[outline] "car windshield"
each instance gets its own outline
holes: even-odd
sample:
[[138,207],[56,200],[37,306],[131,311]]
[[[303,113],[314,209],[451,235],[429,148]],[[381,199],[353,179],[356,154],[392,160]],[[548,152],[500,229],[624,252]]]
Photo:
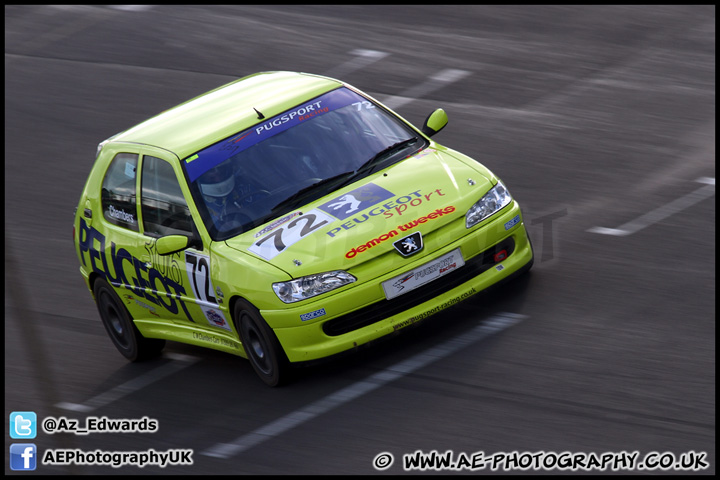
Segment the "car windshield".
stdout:
[[299,105],[271,118],[264,119],[251,128],[230,137],[188,157],[182,163],[190,182],[191,190],[208,231],[214,240],[227,239],[294,210],[299,206],[329,193],[377,170],[414,154],[427,146],[427,141],[390,113],[350,89],[342,87]]

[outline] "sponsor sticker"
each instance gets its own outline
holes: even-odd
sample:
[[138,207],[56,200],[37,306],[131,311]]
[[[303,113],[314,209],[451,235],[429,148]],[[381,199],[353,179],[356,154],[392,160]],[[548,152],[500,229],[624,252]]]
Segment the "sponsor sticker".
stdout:
[[219,309],[215,309],[202,306],[201,307],[210,325],[216,327],[222,328],[228,331],[231,331],[231,328],[225,318],[223,314]]
[[149,245],[154,245],[154,240],[145,247],[151,259],[151,266],[147,266],[147,260],[133,256],[127,249],[113,242],[94,227],[90,226],[81,217],[78,232],[80,258],[83,265],[90,269],[113,286],[132,292],[133,299],[125,297],[126,303],[131,304],[134,298],[139,298],[148,305],[152,304],[158,309],[162,309],[172,315],[184,315],[190,322],[194,322],[185,302],[190,295],[186,289],[187,283],[181,274],[180,253],[164,256],[165,260],[156,261],[154,256],[157,251]]
[[223,336],[217,336],[211,333],[206,333],[194,331],[193,330],[192,335],[192,339],[203,341],[209,343],[221,345],[239,350],[241,348],[241,344],[231,339],[226,338]]
[[290,246],[316,231],[317,229],[334,221],[335,219],[319,210],[311,210],[305,214],[295,217],[288,223],[282,224],[258,240],[249,247],[248,250],[267,260],[270,260],[287,249]]
[[312,320],[319,317],[326,315],[326,310],[323,308],[318,310],[304,314],[300,315],[301,320],[304,321]]
[[343,220],[354,214],[395,196],[395,194],[373,183],[368,183],[341,196],[337,197],[318,207],[321,210],[341,220]]
[[144,308],[148,310],[153,316],[160,317],[156,310],[153,306],[147,304],[147,303],[143,302],[131,295],[127,294],[123,294],[124,299],[125,298],[128,305],[134,302],[139,306]]
[[[354,247],[344,255],[346,258],[351,259],[357,255],[368,250],[373,247],[382,243],[389,239],[399,235],[398,230],[393,229],[378,237],[370,240],[364,244]],[[403,232],[407,231],[427,222],[452,213],[456,210],[454,206],[451,205],[443,209],[439,209],[423,217],[421,217],[404,225],[398,225],[398,229]]]
[[116,209],[113,205],[109,205],[108,212],[109,216],[111,217],[130,224],[135,224],[135,219],[132,213],[125,213],[124,209]]
[[505,230],[508,230],[518,224],[520,220],[520,216],[518,215],[515,216],[515,217],[506,223],[504,224]]
[[[385,219],[400,218],[404,215],[406,216],[416,208],[429,202],[434,198],[437,199],[446,195],[438,188],[428,193],[422,190],[417,190],[385,201],[364,212],[351,215],[342,223],[326,232],[327,235],[334,238],[340,233],[350,229],[368,220],[372,217],[384,217]],[[398,225],[398,228],[402,231],[412,228],[412,224]]]
[[449,273],[463,266],[464,262],[460,249],[458,248],[423,265],[412,270],[382,283],[383,289],[388,300],[406,293]]
[[295,217],[302,214],[302,212],[294,212],[274,221],[259,231],[254,235],[255,238],[259,237],[273,230],[278,226],[283,224]]

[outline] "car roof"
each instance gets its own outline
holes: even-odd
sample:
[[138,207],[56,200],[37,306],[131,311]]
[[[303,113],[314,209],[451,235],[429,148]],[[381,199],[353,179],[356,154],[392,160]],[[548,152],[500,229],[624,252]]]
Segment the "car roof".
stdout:
[[317,75],[294,72],[262,72],[247,76],[187,101],[112,137],[107,141],[135,143],[156,146],[172,152],[182,159],[203,148],[261,122],[255,109],[263,114],[266,120],[292,107],[343,85],[340,81]]

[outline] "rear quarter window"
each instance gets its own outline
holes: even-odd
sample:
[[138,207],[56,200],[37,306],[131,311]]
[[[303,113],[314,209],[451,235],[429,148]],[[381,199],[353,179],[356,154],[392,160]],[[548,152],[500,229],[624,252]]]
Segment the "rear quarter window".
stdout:
[[108,223],[135,231],[139,230],[137,218],[136,191],[136,181],[138,158],[138,154],[118,153],[112,161],[106,173],[103,181],[101,197],[103,216]]

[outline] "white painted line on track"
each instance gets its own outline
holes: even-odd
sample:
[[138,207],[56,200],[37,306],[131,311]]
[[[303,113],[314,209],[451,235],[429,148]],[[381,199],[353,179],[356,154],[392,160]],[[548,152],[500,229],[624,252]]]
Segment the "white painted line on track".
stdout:
[[56,407],[66,410],[78,412],[90,412],[113,402],[121,398],[137,391],[159,380],[193,364],[199,360],[198,358],[186,355],[174,353],[168,353],[163,355],[172,361],[147,373],[92,398],[82,404],[63,402],[56,404]]
[[138,12],[142,12],[147,11],[152,9],[154,7],[151,5],[109,5],[110,8],[122,11]]
[[709,185],[715,185],[715,178],[706,177],[702,177],[695,180],[698,183],[703,183]]
[[501,313],[490,318],[469,332],[449,340],[444,343],[425,351],[327,396],[301,409],[288,414],[247,434],[241,436],[229,443],[218,443],[200,454],[218,458],[229,458],[271,439],[331,410],[430,364],[446,357],[474,343],[524,320],[528,316],[509,313]]
[[391,109],[398,108],[445,86],[448,84],[456,82],[471,74],[468,71],[455,69],[447,69],[436,73],[423,83],[412,87],[399,95],[391,96],[381,102]]
[[325,74],[327,76],[340,78],[345,76],[352,72],[366,67],[373,63],[382,59],[389,55],[389,53],[374,50],[358,49],[350,52],[355,58],[347,62],[332,69]]
[[688,208],[697,203],[714,195],[715,191],[715,178],[703,177],[695,181],[707,185],[641,216],[616,228],[592,227],[586,231],[593,233],[616,236],[625,236],[633,234],[668,217]]
[[617,236],[627,236],[632,232],[624,230],[620,228],[618,229],[602,227],[592,227],[586,231],[590,233],[595,233],[599,234]]

